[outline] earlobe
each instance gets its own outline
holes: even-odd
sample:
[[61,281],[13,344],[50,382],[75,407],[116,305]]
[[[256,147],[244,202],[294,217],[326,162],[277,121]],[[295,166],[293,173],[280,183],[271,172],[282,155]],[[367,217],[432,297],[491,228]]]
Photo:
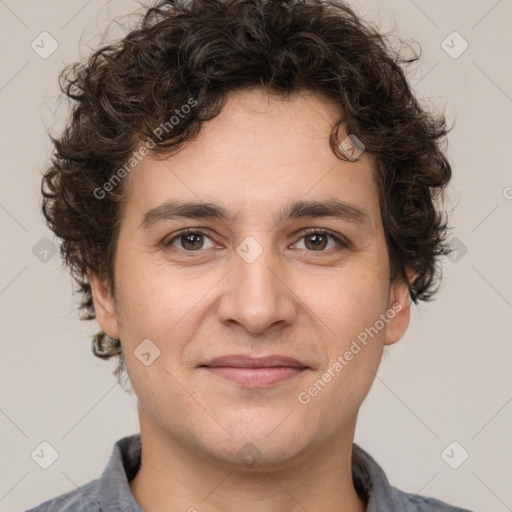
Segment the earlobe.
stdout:
[[91,271],[88,276],[91,289],[95,312],[97,321],[101,328],[110,338],[119,339],[119,330],[116,315],[116,309],[114,300],[109,291],[105,282],[101,280],[97,273]]
[[[393,283],[390,296],[390,306],[386,316],[390,319],[387,325],[384,343],[386,345],[390,345],[400,340],[406,332],[410,322],[410,295],[407,283],[401,280]],[[410,284],[414,279],[414,272],[410,269],[406,269],[407,278]]]

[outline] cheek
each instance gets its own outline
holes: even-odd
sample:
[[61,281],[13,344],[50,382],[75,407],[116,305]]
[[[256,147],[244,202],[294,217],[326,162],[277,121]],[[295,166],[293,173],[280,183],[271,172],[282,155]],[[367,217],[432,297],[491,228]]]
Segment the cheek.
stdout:
[[376,260],[342,270],[331,280],[323,293],[314,298],[310,297],[315,303],[315,311],[325,326],[326,342],[324,346],[326,353],[326,366],[320,370],[329,382],[326,386],[330,390],[321,392],[322,397],[318,402],[318,406],[325,401],[325,406],[331,400],[339,404],[343,403],[349,408],[362,402],[368,392],[378,368],[382,355],[386,324],[380,320],[380,315],[386,312],[388,288],[387,275]]
[[166,334],[170,332],[179,321],[187,315],[201,296],[202,285],[200,279],[184,281],[183,275],[171,275],[163,265],[154,263],[156,256],[150,255],[135,255],[127,253],[122,257],[118,258],[116,265],[116,275],[118,276],[117,303],[120,319],[128,337],[141,336],[161,340],[165,339]]
[[329,317],[325,319],[333,333],[325,340],[326,363],[311,380],[302,391],[300,404],[309,401],[305,411],[313,422],[322,418],[322,424],[317,425],[318,429],[325,430],[326,435],[333,434],[341,421],[347,421],[355,415],[369,391],[374,380],[382,357],[385,329],[375,329],[375,325],[386,306],[386,294],[374,286],[372,290],[373,295],[368,295],[368,290],[362,290],[363,287],[350,291],[339,289],[340,300],[331,302]]
[[316,315],[321,318],[330,336],[335,336],[342,343],[357,336],[364,329],[375,323],[381,313],[385,312],[389,290],[387,279],[387,274],[376,258],[372,262],[344,267],[324,281],[324,285],[317,287],[315,292],[313,287],[303,287],[310,306],[314,307]]
[[[119,261],[118,314],[121,326],[121,341],[125,358],[125,363],[135,390],[139,387],[142,394],[149,393],[148,400],[158,399],[158,396],[152,396],[151,386],[156,389],[161,388],[163,382],[169,381],[171,390],[173,381],[170,374],[178,376],[182,370],[182,366],[197,360],[190,353],[190,345],[195,348],[196,344],[188,343],[197,336],[197,331],[207,313],[211,310],[214,294],[210,293],[220,278],[216,275],[192,275],[177,271],[172,273],[161,265],[152,265],[151,258],[125,259]],[[138,348],[144,340],[149,340],[156,345],[158,356],[154,363],[156,370],[152,372],[152,366],[146,368],[136,357]]]

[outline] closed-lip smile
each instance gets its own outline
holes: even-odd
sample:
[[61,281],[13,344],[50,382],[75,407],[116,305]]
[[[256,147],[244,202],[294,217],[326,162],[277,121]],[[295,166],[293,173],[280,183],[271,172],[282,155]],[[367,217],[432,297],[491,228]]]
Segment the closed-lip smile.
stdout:
[[253,357],[242,354],[236,354],[232,355],[228,355],[215,358],[200,366],[213,367],[229,366],[232,367],[260,368],[279,367],[300,367],[307,368],[307,365],[295,359],[286,356],[276,355],[271,355],[263,357]]
[[234,354],[218,357],[210,360],[200,366],[216,376],[236,382],[245,387],[266,387],[293,378],[309,368],[307,365],[293,358],[287,356],[277,355],[273,355],[262,357],[253,357],[243,354]]

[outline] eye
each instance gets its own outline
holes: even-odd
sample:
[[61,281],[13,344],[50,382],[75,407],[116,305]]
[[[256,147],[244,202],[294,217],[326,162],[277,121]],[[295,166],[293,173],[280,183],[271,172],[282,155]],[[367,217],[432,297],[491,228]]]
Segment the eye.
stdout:
[[[333,232],[329,230],[322,230],[313,228],[304,233],[300,240],[304,240],[304,249],[313,252],[325,252],[328,250],[338,247],[338,249],[348,247],[348,243],[343,240]],[[329,248],[329,239],[335,241]],[[300,246],[299,249],[303,249]]]
[[[176,243],[180,244],[179,250],[180,248],[188,252],[193,252],[202,249],[207,249],[215,246],[211,238],[202,231],[195,229],[188,229],[180,232],[172,237],[169,241],[165,242],[165,246],[171,246],[176,247]],[[212,245],[205,247],[205,239],[209,239]]]
[[[343,248],[348,248],[349,243],[332,231],[323,229],[312,228],[302,233],[301,241],[304,240],[304,247],[298,247],[298,249],[313,252],[326,252],[332,249],[340,250]],[[216,246],[212,239],[203,230],[190,228],[181,231],[177,233],[164,243],[164,247],[174,247],[189,252],[196,252],[202,249],[208,249]],[[295,247],[301,242],[297,242]],[[206,242],[209,241],[210,245]]]

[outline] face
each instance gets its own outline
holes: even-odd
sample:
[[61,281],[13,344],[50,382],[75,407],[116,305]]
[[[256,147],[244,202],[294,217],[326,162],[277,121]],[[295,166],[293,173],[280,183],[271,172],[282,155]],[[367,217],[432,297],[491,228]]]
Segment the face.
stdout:
[[[198,138],[163,162],[145,157],[126,179],[127,199],[121,210],[121,223],[115,259],[115,301],[97,277],[90,276],[98,322],[109,336],[120,339],[130,380],[138,398],[141,421],[168,439],[178,439],[194,453],[236,465],[247,455],[263,464],[284,465],[321,451],[328,440],[351,443],[356,416],[376,374],[384,345],[398,341],[409,323],[409,296],[405,283],[389,283],[389,265],[371,156],[363,152],[355,162],[338,160],[329,147],[329,132],[341,114],[327,98],[304,93],[283,100],[257,89],[232,94],[218,118],[204,124]],[[208,203],[208,207],[189,206],[184,203]]]

